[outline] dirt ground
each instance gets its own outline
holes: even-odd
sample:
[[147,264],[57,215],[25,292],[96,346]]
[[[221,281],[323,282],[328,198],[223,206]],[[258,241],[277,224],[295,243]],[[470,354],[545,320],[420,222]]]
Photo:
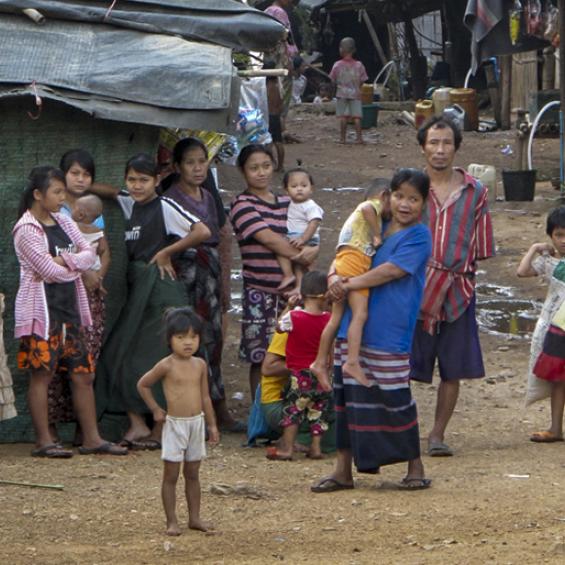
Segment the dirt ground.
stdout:
[[[318,496],[309,492],[310,483],[332,470],[333,458],[314,462],[298,456],[292,463],[267,462],[262,449],[242,449],[243,436],[225,435],[202,466],[203,516],[216,524],[215,533],[208,535],[185,530],[180,538],[165,538],[160,496],[161,465],[158,452],[132,453],[126,458],[80,457],[65,461],[30,459],[30,445],[0,445],[0,479],[65,485],[62,491],[0,485],[0,562],[8,564],[87,564],[228,563],[423,563],[565,563],[565,444],[539,445],[527,441],[530,433],[547,425],[549,417],[547,401],[524,409],[524,396],[531,324],[517,336],[496,323],[481,333],[488,378],[464,386],[447,438],[457,454],[448,459],[423,458],[434,488],[412,493],[396,491],[393,485],[404,475],[404,466],[385,467],[380,476],[356,476],[356,490]],[[298,114],[288,128],[304,142],[287,146],[287,167],[300,158],[312,172],[317,184],[316,199],[326,210],[320,268],[327,267],[341,222],[360,199],[361,192],[322,189],[362,186],[375,176],[387,176],[398,166],[422,166],[413,128],[397,124],[394,113],[381,113],[379,127],[365,133],[368,143],[364,147],[335,145],[336,125],[334,117]],[[536,280],[517,280],[514,274],[518,259],[531,243],[544,239],[544,216],[558,194],[547,183],[539,185],[534,203],[495,202],[492,192],[492,207],[498,256],[482,264],[479,279],[485,293],[478,309],[488,310],[489,293],[501,298],[502,317],[511,317],[512,300],[524,299],[534,315],[545,290]],[[515,146],[513,133],[466,134],[456,162],[464,167],[472,162],[494,164],[498,170],[513,166],[515,157],[500,153],[506,144]],[[232,408],[241,417],[248,413],[247,368],[237,362],[238,314],[234,308],[225,357],[225,381]],[[430,426],[435,400],[435,386],[414,385],[423,437]],[[535,146],[536,166],[559,166],[556,140],[539,140]],[[243,186],[237,172],[223,168],[220,173],[227,200]],[[184,523],[187,513],[179,486],[179,516]],[[244,392],[243,401],[231,398],[238,392]]]

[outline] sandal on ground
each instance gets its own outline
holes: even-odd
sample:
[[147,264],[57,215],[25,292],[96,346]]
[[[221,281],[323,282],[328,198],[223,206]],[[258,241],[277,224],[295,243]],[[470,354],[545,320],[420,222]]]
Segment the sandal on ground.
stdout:
[[318,454],[311,454],[310,452],[306,452],[305,454],[306,458],[308,458],[314,460],[320,460],[324,459],[324,455],[322,453]]
[[404,477],[398,485],[398,490],[420,490],[427,489],[431,487],[432,480],[427,478],[420,478],[414,477],[412,478],[408,477]]
[[342,490],[349,490],[354,489],[354,485],[352,484],[343,483],[331,477],[325,477],[317,483],[310,488],[311,492],[317,493],[321,493],[334,492]]
[[432,457],[446,457],[454,455],[453,450],[446,444],[442,442],[436,441],[429,441],[428,447],[427,454]]
[[128,449],[126,448],[110,442],[104,442],[98,446],[93,448],[89,448],[82,446],[78,448],[79,455],[89,455],[98,454],[115,455],[120,456],[128,454]]
[[147,438],[143,438],[136,440],[130,440],[123,438],[118,445],[126,448],[133,451],[141,451],[146,450],[150,451],[157,450],[161,449],[161,442],[155,439]]
[[34,457],[38,457],[60,459],[67,459],[73,457],[73,451],[64,449],[61,444],[57,444],[53,443],[42,446],[32,450],[31,455]]
[[564,441],[563,436],[558,436],[549,431],[539,431],[533,433],[530,437],[530,441],[540,443],[551,443]]
[[292,455],[284,455],[280,454],[277,448],[278,447],[273,446],[266,449],[266,458],[270,460],[281,461],[292,461]]

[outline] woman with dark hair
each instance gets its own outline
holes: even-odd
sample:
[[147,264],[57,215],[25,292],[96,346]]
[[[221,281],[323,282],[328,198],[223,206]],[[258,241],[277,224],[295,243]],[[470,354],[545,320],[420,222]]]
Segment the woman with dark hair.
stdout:
[[54,374],[63,371],[72,384],[72,398],[75,412],[82,429],[81,454],[102,453],[125,456],[128,450],[105,441],[100,437],[97,427],[93,388],[94,362],[86,341],[86,329],[92,322],[85,288],[81,276],[95,262],[95,253],[74,222],[59,212],[65,198],[65,178],[63,172],[53,167],[43,166],[32,170],[21,200],[19,219],[13,230],[15,250],[20,264],[20,282],[15,305],[15,337],[20,339],[19,368],[30,372],[28,403],[36,436],[36,447],[31,454],[38,457],[63,458],[72,457],[72,451],[63,449],[57,438],[50,432],[48,417],[48,388]]
[[[89,349],[96,364],[101,348],[106,314],[105,293],[103,286],[104,279],[109,269],[111,259],[109,246],[104,236],[98,240],[98,245],[104,247],[99,269],[88,269],[82,275],[82,280],[86,288],[92,320],[92,325],[88,328],[87,337]],[[76,201],[89,192],[95,180],[96,173],[94,160],[91,154],[83,149],[75,149],[67,151],[60,159],[60,168],[64,175],[65,181],[65,199],[59,212],[71,218],[75,207]],[[73,410],[72,399],[69,381],[62,375],[55,373],[49,387],[49,419],[51,431],[55,438],[58,434],[55,426],[59,423],[72,422],[76,420]],[[103,231],[105,226],[103,216],[99,215],[91,225],[98,231]],[[77,427],[73,444],[80,444],[80,428]]]
[[424,288],[426,264],[431,251],[431,235],[429,229],[419,222],[429,190],[429,179],[425,173],[415,169],[400,169],[391,180],[391,220],[385,229],[383,243],[373,257],[371,271],[342,281],[333,271],[329,275],[330,291],[334,299],[342,299],[348,291],[370,288],[368,315],[363,334],[360,363],[370,386],[362,384],[341,370],[347,357],[347,328],[350,317],[345,313],[336,342],[334,362],[334,387],[336,414],[337,461],[333,473],[310,487],[313,492],[320,493],[354,488],[352,469],[353,462],[360,473],[377,474],[381,466],[402,462],[408,462],[408,470],[398,487],[409,490],[428,488],[432,482],[425,478],[424,469],[420,456],[420,443],[416,404],[411,394],[409,377],[411,345]]
[[211,237],[197,247],[187,250],[175,259],[175,268],[179,278],[186,286],[190,306],[204,319],[205,323],[201,339],[201,353],[208,364],[208,379],[211,397],[219,425],[223,431],[245,432],[246,428],[244,424],[233,419],[227,406],[221,368],[223,341],[222,314],[222,270],[226,268],[221,262],[219,246],[222,237],[220,221],[225,224],[226,220],[222,202],[213,196],[219,196],[216,189],[215,195],[204,187],[209,171],[209,158],[207,148],[201,140],[189,137],[178,141],[173,150],[173,165],[176,173],[172,183],[164,194],[203,222],[211,232]]
[[261,375],[261,365],[284,302],[277,288],[284,277],[276,256],[282,256],[306,266],[312,263],[318,252],[318,248],[306,246],[298,253],[286,238],[289,197],[276,195],[271,190],[274,160],[270,151],[263,145],[253,144],[243,148],[238,157],[238,164],[246,183],[246,189],[232,201],[230,216],[239,245],[242,259],[243,293],[242,337],[240,348],[240,358],[250,364],[249,376],[251,393],[253,400]]
[[196,248],[212,234],[204,223],[167,197],[159,196],[156,191],[159,180],[158,168],[154,159],[147,154],[137,154],[126,163],[125,174],[126,191],[113,191],[126,219],[125,242],[128,258],[128,298],[105,344],[100,360],[97,383],[98,412],[126,410],[131,424],[123,438],[123,445],[135,449],[160,449],[161,425],[156,425],[151,428],[146,420],[150,413],[137,391],[137,380],[166,354],[166,344],[159,336],[163,314],[167,308],[186,306],[187,300],[185,285],[178,281],[173,261],[189,248]]

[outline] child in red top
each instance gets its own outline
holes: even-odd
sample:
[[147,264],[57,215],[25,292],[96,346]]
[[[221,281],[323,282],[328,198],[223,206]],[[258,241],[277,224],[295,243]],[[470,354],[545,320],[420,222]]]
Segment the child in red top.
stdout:
[[322,332],[332,315],[325,308],[325,294],[327,290],[326,276],[317,270],[305,274],[302,280],[300,292],[304,302],[304,309],[289,310],[297,299],[289,301],[289,309],[279,320],[278,331],[289,333],[286,349],[286,363],[291,374],[289,383],[284,394],[284,405],[281,425],[284,430],[278,448],[270,448],[267,453],[267,458],[277,460],[292,460],[293,448],[300,424],[307,418],[312,436],[312,442],[308,457],[316,459],[322,458],[320,445],[323,433],[328,430],[327,415],[331,394],[322,390],[316,378],[308,368],[316,357]]
[[353,57],[356,50],[354,38],[347,37],[341,40],[339,47],[340,54],[342,58],[334,64],[329,76],[336,88],[336,115],[340,120],[340,143],[344,144],[346,140],[346,133],[348,120],[353,118],[357,137],[357,143],[363,144],[361,124],[362,113],[361,92],[361,86],[368,78],[364,65]]

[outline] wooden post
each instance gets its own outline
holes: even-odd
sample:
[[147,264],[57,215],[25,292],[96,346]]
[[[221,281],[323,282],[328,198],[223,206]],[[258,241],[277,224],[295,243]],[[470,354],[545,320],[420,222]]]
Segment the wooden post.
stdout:
[[549,90],[555,88],[555,48],[551,46],[552,47],[546,47],[543,51],[543,55],[544,63],[543,61],[542,82],[542,90]]
[[495,69],[493,64],[485,64],[484,68],[487,81],[487,87],[496,122],[498,127],[501,127],[501,111],[499,86],[496,78]]
[[510,129],[511,121],[511,94],[512,72],[512,55],[503,55],[499,57],[500,62],[501,82],[501,129],[506,130]]
[[374,44],[378,54],[383,66],[387,64],[387,59],[385,55],[384,51],[370,17],[366,10],[361,10],[361,14],[364,21],[367,27],[372,40]]

